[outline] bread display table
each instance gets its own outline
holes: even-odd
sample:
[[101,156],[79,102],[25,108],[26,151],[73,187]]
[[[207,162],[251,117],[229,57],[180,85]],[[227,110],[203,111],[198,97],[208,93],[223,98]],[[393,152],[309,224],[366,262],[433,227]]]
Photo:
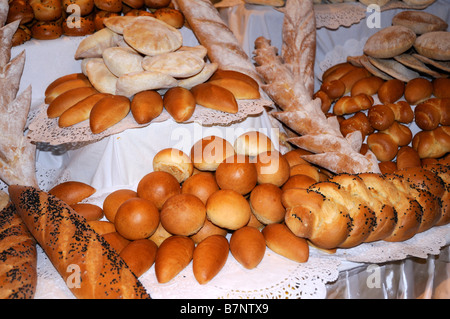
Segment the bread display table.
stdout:
[[[436,227],[405,242],[389,244],[381,242],[365,244],[350,250],[340,249],[333,255],[312,248],[308,263],[300,264],[288,260],[267,249],[263,262],[254,270],[245,270],[231,255],[219,276],[205,286],[199,285],[194,278],[191,264],[172,281],[166,284],[157,284],[153,267],[139,279],[154,298],[181,298],[185,299],[206,298],[361,298],[373,296],[377,298],[388,297],[415,297],[422,295],[421,291],[409,292],[409,281],[399,283],[392,280],[389,285],[383,283],[376,293],[368,285],[363,273],[379,264],[382,269],[382,277],[387,280],[392,276],[409,275],[416,270],[409,266],[409,257],[428,258],[431,278],[432,267],[440,268],[435,273],[436,285],[448,275],[449,263],[438,266],[435,256],[441,253],[438,261],[448,260],[448,246],[450,242],[450,226]],[[144,127],[127,130],[92,143],[78,143],[60,146],[56,145],[40,145],[37,155],[38,180],[42,189],[49,189],[60,182],[71,180],[84,182],[96,188],[98,192],[88,201],[100,205],[107,194],[116,189],[123,188],[135,189],[139,180],[146,174],[152,171],[152,159],[159,150],[169,147],[178,148],[188,153],[193,143],[203,137],[211,135],[221,136],[231,142],[244,131],[257,130],[263,132],[274,141],[278,141],[278,132],[267,112],[263,111],[259,114],[251,115],[244,120],[228,125],[203,126],[197,123],[179,124],[170,119]],[[12,50],[13,56],[26,49],[27,60],[21,84],[21,90],[32,84],[33,90],[33,108],[37,109],[42,102],[45,89],[49,83],[60,76],[80,71],[80,62],[73,59],[73,54],[82,38],[61,38],[56,40],[42,41],[32,40]],[[222,14],[240,40],[245,51],[251,56],[255,38],[262,35],[270,38],[275,46],[280,45],[282,14],[270,7],[240,6],[222,10]],[[317,49],[315,74],[318,79],[324,69],[340,61],[347,55],[355,55],[361,48],[361,44],[374,30],[366,29],[364,21],[347,29],[330,30],[321,28],[317,33]],[[38,268],[39,280],[35,298],[74,298],[43,252],[39,249]],[[448,2],[440,0],[428,9],[449,22]],[[187,45],[194,45],[198,42],[190,30],[183,28],[183,38]],[[396,270],[389,265],[391,261],[400,264]],[[433,278],[426,288],[434,287]],[[433,295],[425,292],[425,298]]]

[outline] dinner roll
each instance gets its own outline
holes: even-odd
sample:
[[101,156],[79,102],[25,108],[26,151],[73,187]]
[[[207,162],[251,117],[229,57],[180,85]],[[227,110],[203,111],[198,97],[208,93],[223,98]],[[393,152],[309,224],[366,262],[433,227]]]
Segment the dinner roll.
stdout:
[[305,155],[311,155],[312,153],[303,149],[293,149],[284,154],[283,153],[284,158],[288,161],[289,164],[291,168],[292,167],[298,164],[304,164],[309,163],[300,156]]
[[86,203],[77,203],[73,205],[70,206],[74,209],[75,212],[84,217],[88,221],[100,220],[104,215],[102,208],[94,204]]
[[179,183],[175,177],[169,173],[162,171],[156,171],[147,174],[139,181],[137,189],[137,193],[139,197],[150,200],[155,204],[158,209],[161,209],[164,203],[168,198],[181,192],[181,188]]
[[164,171],[169,173],[175,177],[180,184],[182,182],[192,175],[194,167],[192,162],[189,156],[182,151],[178,149],[172,148],[167,148],[160,151],[154,156],[153,161],[153,171]]
[[138,197],[137,192],[133,190],[125,189],[119,189],[114,191],[107,196],[103,202],[103,211],[105,216],[110,222],[114,222],[115,216],[120,205],[127,200],[131,198]]
[[249,201],[251,209],[256,218],[262,223],[266,225],[273,223],[283,222],[286,210],[282,204],[281,199],[282,190],[278,187],[272,184],[266,184],[260,184],[255,187],[252,191],[250,195]]
[[288,162],[279,151],[269,151],[268,152],[264,152],[258,155],[256,159],[257,179],[258,183],[271,183],[279,187],[283,185],[288,179],[290,175],[290,167]]
[[313,184],[317,182],[315,179],[310,176],[305,175],[301,174],[291,176],[286,183],[284,183],[281,189],[284,191],[285,190],[292,188],[302,188],[306,189],[312,185]]
[[251,131],[242,134],[238,137],[236,139],[234,143],[234,147],[237,154],[251,156],[257,156],[259,153],[274,150],[274,146],[271,140],[268,136],[263,133],[256,131]]
[[243,195],[247,194],[256,186],[257,180],[257,173],[255,164],[250,159],[248,156],[236,154],[225,159],[217,168],[215,175],[217,183],[221,189],[231,189]]
[[194,167],[202,171],[215,171],[221,162],[222,162],[227,158],[235,154],[234,148],[232,144],[226,140],[220,137],[216,136],[209,136],[201,139],[194,144],[191,149],[190,156],[193,163]]
[[264,237],[260,231],[253,227],[248,226],[241,228],[234,232],[233,233],[230,239],[230,250],[235,259],[243,266],[248,269],[252,269],[256,267],[262,260],[264,256],[266,248],[266,245]]
[[214,174],[210,172],[199,172],[186,179],[182,185],[181,189],[181,193],[191,194],[197,196],[206,205],[207,200],[211,194],[220,189],[215,178]]
[[290,176],[299,175],[304,175],[308,176],[312,178],[318,182],[319,180],[319,172],[318,168],[315,167],[308,163],[304,164],[298,164],[290,168]]
[[178,194],[169,198],[164,204],[161,210],[160,217],[162,226],[169,232],[175,235],[189,236],[194,234],[202,228],[206,217],[206,210],[205,206],[201,200],[195,196],[190,194]]
[[131,198],[124,202],[118,209],[114,221],[115,226],[118,233],[127,239],[132,240],[136,240],[150,237],[158,227],[160,220],[159,212],[155,205],[151,201],[141,198]]
[[190,236],[191,239],[197,244],[207,237],[214,235],[220,235],[225,237],[228,233],[228,230],[225,229],[218,226],[214,224],[206,218],[204,223],[201,229],[196,233]]
[[244,197],[244,196],[233,190],[218,190],[209,197],[206,206],[207,218],[214,224],[220,227],[230,230],[236,230],[246,225],[250,219],[251,211],[248,201]]
[[169,237],[174,236],[166,230],[165,229],[160,222],[156,230],[155,231],[148,239],[151,240],[156,243],[157,246],[159,247],[163,241]]

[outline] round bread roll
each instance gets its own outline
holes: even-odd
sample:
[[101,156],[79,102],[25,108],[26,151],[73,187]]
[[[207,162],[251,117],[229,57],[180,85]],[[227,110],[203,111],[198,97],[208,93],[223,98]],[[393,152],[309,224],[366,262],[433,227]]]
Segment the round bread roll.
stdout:
[[395,116],[393,111],[388,105],[382,104],[378,104],[371,107],[368,111],[368,119],[370,124],[374,129],[379,130],[384,130],[391,126],[395,120]]
[[300,175],[304,175],[308,176],[312,178],[316,181],[318,182],[320,178],[319,174],[319,170],[314,166],[310,165],[312,164],[306,163],[308,164],[298,164],[290,168],[290,176]]
[[182,185],[181,189],[181,193],[190,194],[194,195],[200,199],[206,205],[207,200],[209,196],[219,189],[217,182],[213,173],[209,172],[198,172],[185,180]]
[[171,0],[145,0],[145,6],[149,8],[155,9],[156,8],[160,8],[167,7],[171,2]]
[[154,242],[148,239],[141,239],[130,242],[120,253],[120,256],[130,268],[135,275],[139,277],[145,273],[153,264],[156,258],[157,246]]
[[220,137],[216,136],[209,136],[201,139],[194,144],[191,149],[190,154],[191,159],[193,163],[194,167],[202,171],[215,171],[221,162],[222,162],[227,158],[235,154],[234,146],[226,140]]
[[418,104],[426,100],[432,95],[433,91],[433,87],[432,82],[424,78],[416,78],[411,80],[406,84],[404,94],[405,99],[409,104],[414,105]]
[[188,194],[178,194],[169,198],[164,204],[161,210],[160,216],[162,225],[169,233],[176,235],[189,236],[194,234],[202,228],[206,217],[206,208],[202,201],[194,195]]
[[381,103],[385,104],[386,103],[393,103],[395,102],[403,96],[404,92],[405,86],[404,82],[398,79],[391,79],[386,81],[382,84],[378,90],[378,99],[379,97]]
[[264,237],[260,231],[253,227],[247,226],[234,231],[230,239],[230,250],[234,258],[242,265],[247,269],[252,269],[256,267],[262,260],[264,256],[266,248],[266,245]]
[[379,161],[390,161],[394,159],[398,151],[398,146],[390,135],[381,132],[377,132],[368,136],[367,143],[370,149],[375,155]]
[[190,236],[191,239],[197,244],[199,243],[206,238],[213,235],[220,235],[225,237],[228,233],[228,230],[222,228],[215,225],[210,221],[206,218],[204,223],[201,229],[196,233]]
[[280,187],[289,179],[290,175],[290,167],[288,162],[279,151],[270,151],[261,153],[257,156],[255,165],[257,170],[257,180],[259,184],[267,183],[271,183],[279,187]]
[[256,218],[263,224],[267,225],[269,224],[283,222],[286,211],[282,204],[281,199],[282,190],[278,187],[272,184],[258,184],[252,191],[250,195],[249,201],[251,209]]
[[183,14],[179,10],[172,8],[159,8],[153,12],[155,18],[156,18],[170,25],[175,28],[180,29],[184,24],[185,19],[184,18]]
[[364,52],[365,54],[375,58],[391,58],[401,54],[412,47],[416,39],[416,34],[410,29],[403,26],[398,25],[386,27],[380,30],[368,38],[364,46]]
[[432,59],[446,61],[450,60],[450,32],[446,31],[436,31],[430,32],[420,35],[415,41],[414,46],[418,53],[424,56]]
[[249,222],[251,214],[250,206],[247,200],[240,194],[233,190],[218,190],[209,197],[206,206],[207,218],[214,224],[222,228],[230,230],[235,230],[244,226]]
[[96,205],[88,203],[78,203],[70,206],[78,213],[78,214],[82,216],[88,221],[100,220],[104,216],[103,209],[100,207]]
[[107,196],[103,202],[103,211],[105,216],[110,222],[114,223],[115,216],[120,205],[128,199],[138,197],[137,192],[129,189],[119,189],[114,191]]
[[169,173],[162,171],[157,171],[146,174],[139,182],[137,189],[137,193],[139,197],[152,201],[156,206],[160,210],[167,199],[174,195],[181,193],[181,188],[179,183],[175,177]]
[[284,154],[283,153],[284,158],[288,161],[290,167],[292,167],[298,164],[305,164],[309,163],[300,156],[305,155],[311,155],[312,153],[303,149],[293,149]]
[[234,146],[235,150],[237,154],[250,156],[252,157],[257,155],[262,152],[271,151],[275,149],[274,145],[269,137],[263,133],[256,131],[251,131],[242,134],[235,139]]
[[78,203],[94,194],[97,190],[84,182],[74,181],[61,182],[63,183],[58,184],[49,190],[48,193],[58,198],[63,201],[69,205],[72,205]]
[[300,174],[299,174],[291,176],[286,183],[284,183],[281,189],[284,191],[285,190],[293,188],[301,188],[306,189],[318,181],[309,176]]
[[255,165],[248,156],[236,154],[227,158],[221,163],[219,165],[216,170],[215,175],[217,183],[221,189],[231,189],[243,195],[250,193],[257,183],[257,173]]
[[160,220],[159,212],[155,205],[151,201],[141,198],[131,198],[124,202],[118,209],[114,221],[117,232],[124,237],[130,240],[136,240],[150,237],[156,230],[159,224]]
[[419,35],[429,32],[436,31],[445,31],[449,25],[446,22],[437,16],[428,12],[407,10],[408,11],[402,11],[398,13],[393,17],[392,21],[392,25],[402,25],[409,28]]
[[194,167],[192,162],[189,156],[182,151],[178,149],[172,148],[167,148],[160,151],[154,156],[153,161],[153,171],[164,171],[169,173],[175,177],[180,184],[193,174]]

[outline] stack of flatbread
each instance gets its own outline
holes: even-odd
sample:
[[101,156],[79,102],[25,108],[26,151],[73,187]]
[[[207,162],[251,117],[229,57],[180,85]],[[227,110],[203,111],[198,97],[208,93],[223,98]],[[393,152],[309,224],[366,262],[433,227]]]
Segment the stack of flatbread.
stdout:
[[2,133],[0,136],[0,179],[8,185],[16,184],[32,186],[37,186],[35,162],[35,157],[36,147],[28,141],[24,134],[26,124],[31,104],[31,87],[29,87],[19,94],[20,83],[25,63],[25,51],[23,51],[15,57],[11,59],[12,38],[19,26],[20,20],[4,25],[8,11],[8,1],[0,0],[0,34],[0,129]]
[[346,173],[380,172],[377,159],[371,151],[363,155],[359,152],[363,142],[361,133],[357,131],[344,137],[340,131],[336,116],[327,118],[321,108],[321,101],[313,98],[313,71],[315,55],[315,18],[313,6],[313,1],[287,0],[286,5],[283,10],[284,14],[283,31],[283,41],[280,57],[277,48],[271,46],[270,41],[262,37],[258,38],[255,42],[255,55],[254,59],[257,64],[257,70],[267,84],[262,87],[266,92],[282,110],[271,114],[277,119],[296,132],[300,136],[288,138],[288,142],[314,153],[313,155],[303,155],[305,160],[336,173]]

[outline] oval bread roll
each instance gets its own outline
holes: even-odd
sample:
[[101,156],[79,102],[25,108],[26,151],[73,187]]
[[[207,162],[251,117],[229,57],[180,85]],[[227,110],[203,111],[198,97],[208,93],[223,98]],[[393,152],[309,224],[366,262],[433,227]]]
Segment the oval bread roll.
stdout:
[[250,195],[249,201],[251,209],[256,218],[262,223],[266,225],[269,224],[282,222],[284,218],[285,214],[285,209],[281,201],[282,190],[278,187],[272,184],[258,184],[252,191]]
[[414,47],[418,53],[424,56],[432,59],[446,61],[450,60],[450,32],[446,31],[435,31],[433,32],[429,32],[419,36],[414,43]]
[[252,269],[256,267],[262,260],[264,256],[266,248],[266,243],[263,235],[258,229],[249,226],[245,226],[237,230],[231,235],[230,242],[230,250],[235,259],[243,266],[248,269]]
[[190,156],[195,168],[199,170],[210,171],[215,171],[221,162],[227,158],[234,155],[235,151],[233,145],[226,140],[220,137],[214,135],[205,137],[195,142],[190,151]]
[[306,239],[297,236],[293,234],[291,230],[284,224],[273,224],[265,226],[262,232],[265,239],[267,246],[268,247],[275,252],[289,259],[293,260],[297,262],[302,263],[306,262],[309,258],[309,247]]
[[130,111],[130,100],[126,97],[118,95],[111,95],[104,98],[97,102],[91,111],[89,121],[90,119],[90,126],[92,133],[97,134],[102,132],[121,121]]
[[102,208],[96,205],[88,203],[77,203],[70,206],[80,215],[86,218],[87,222],[88,221],[100,220],[104,215]]
[[215,174],[217,183],[221,189],[231,189],[243,195],[250,193],[257,183],[257,173],[255,165],[249,158],[248,156],[242,155],[234,155],[227,158],[217,167]]
[[50,189],[48,193],[55,196],[69,205],[73,205],[80,202],[94,194],[96,191],[96,189],[89,185],[83,182],[75,181],[68,181],[59,184]]
[[93,95],[99,92],[94,88],[89,86],[90,87],[82,87],[73,89],[63,93],[53,100],[50,104],[47,109],[47,116],[50,118],[54,118],[58,117],[67,110],[77,103],[92,95]]
[[206,82],[206,83],[199,84],[190,89],[195,98],[197,104],[216,110],[234,114],[238,112],[239,107],[237,103],[236,99],[232,92],[220,86],[210,83]]
[[231,91],[236,99],[260,99],[260,93],[258,89],[256,89],[251,85],[244,81],[239,80],[231,78],[223,78],[221,79],[213,79],[215,80],[210,79],[209,83],[222,87]]
[[181,87],[175,87],[168,89],[164,95],[163,102],[164,107],[167,111],[173,118],[177,122],[184,122],[190,119],[195,110],[196,102],[194,97],[192,93],[188,89]]
[[72,80],[79,80],[77,79],[88,81],[87,77],[82,73],[72,73],[60,77],[51,82],[47,87],[44,93],[44,96],[47,97],[53,89],[64,82]]
[[156,91],[150,90],[139,92],[134,95],[131,101],[130,109],[134,119],[139,124],[145,124],[149,123],[156,118],[162,113],[163,109],[163,100],[160,94]]
[[95,93],[76,103],[66,110],[61,114],[58,120],[58,125],[61,127],[68,127],[81,122],[85,120],[89,119],[91,111],[95,104],[103,98],[109,95],[104,93]]
[[428,32],[437,31],[444,31],[447,29],[448,25],[444,20],[433,14],[422,11],[414,11],[408,10],[400,12],[393,17],[392,22],[393,25],[402,25],[411,29],[417,34],[420,35]]
[[133,190],[127,189],[118,189],[107,195],[103,202],[103,211],[105,216],[110,222],[114,223],[115,216],[120,205],[128,199],[138,197],[137,192]]
[[207,283],[218,274],[225,264],[228,258],[229,252],[229,245],[228,240],[224,236],[218,235],[211,235],[200,242],[195,248],[193,254],[193,272],[196,279],[202,285]]
[[172,8],[167,7],[165,8],[159,8],[154,11],[154,16],[159,20],[163,21],[169,25],[177,29],[180,29],[184,24],[185,20],[183,14],[179,10]]
[[266,183],[271,183],[279,187],[280,187],[289,179],[290,175],[290,167],[287,161],[280,152],[276,151],[267,151],[259,154],[255,163],[257,171],[259,184]]
[[380,102],[384,104],[389,103],[393,103],[395,102],[402,97],[404,93],[405,85],[403,81],[396,79],[390,79],[392,80],[388,80],[381,85],[378,91],[378,96],[380,100]]
[[222,228],[230,230],[236,230],[244,226],[249,222],[251,214],[251,210],[248,202],[244,196],[233,190],[219,190],[209,196],[206,207],[207,218],[214,224]]
[[217,235],[219,235],[225,237],[228,233],[228,231],[215,225],[207,219],[206,218],[204,224],[202,227],[198,232],[191,236],[190,237],[195,243],[196,244],[200,243],[201,241],[210,236]]
[[166,283],[173,279],[178,274],[189,264],[193,257],[195,245],[191,238],[183,236],[171,236],[162,242],[157,251],[155,262],[155,271],[156,277],[159,283]]
[[85,87],[92,87],[92,85],[87,78],[82,76],[74,75],[78,78],[64,80],[64,79],[60,81],[58,80],[47,87],[45,95],[45,104],[49,104],[60,95],[66,92],[76,88]]
[[154,242],[148,239],[141,239],[130,242],[120,253],[120,256],[131,269],[134,274],[139,277],[145,273],[153,264],[155,260],[158,247]]
[[108,221],[102,220],[96,220],[92,221],[88,221],[88,225],[93,228],[95,232],[96,232],[100,235],[102,235],[116,231],[114,223]]
[[381,29],[371,36],[369,37],[364,46],[364,52],[365,54],[375,58],[390,58],[399,55],[412,47],[416,39],[415,33],[410,29],[406,27],[397,25],[398,26],[391,26]]

